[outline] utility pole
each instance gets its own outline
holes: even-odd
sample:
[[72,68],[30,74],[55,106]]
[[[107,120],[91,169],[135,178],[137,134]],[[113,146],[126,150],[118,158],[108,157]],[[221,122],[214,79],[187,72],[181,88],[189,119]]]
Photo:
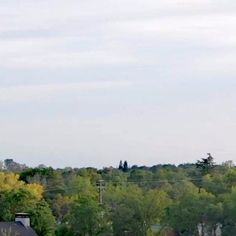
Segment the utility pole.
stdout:
[[102,204],[103,204],[103,194],[104,184],[104,180],[98,180],[97,185],[99,192],[99,203]]

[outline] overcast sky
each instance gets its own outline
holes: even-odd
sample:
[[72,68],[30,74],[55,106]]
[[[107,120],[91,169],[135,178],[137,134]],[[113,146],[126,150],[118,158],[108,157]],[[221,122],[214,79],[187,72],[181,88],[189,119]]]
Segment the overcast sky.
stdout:
[[228,160],[236,160],[236,1],[232,0],[91,0],[43,0],[39,1],[27,0],[0,0],[0,159],[12,158],[19,162],[34,166],[42,163],[56,167],[71,166],[75,167],[92,166],[99,168],[105,166],[117,166],[120,160],[127,160],[130,165],[154,165],[160,163],[175,163],[194,162],[210,151],[218,163]]

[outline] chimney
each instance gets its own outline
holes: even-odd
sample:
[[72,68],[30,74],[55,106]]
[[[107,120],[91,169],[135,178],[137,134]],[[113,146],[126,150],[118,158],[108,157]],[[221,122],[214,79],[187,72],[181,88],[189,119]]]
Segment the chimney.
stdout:
[[26,227],[30,227],[30,215],[27,213],[16,213],[15,216],[15,222],[19,222]]

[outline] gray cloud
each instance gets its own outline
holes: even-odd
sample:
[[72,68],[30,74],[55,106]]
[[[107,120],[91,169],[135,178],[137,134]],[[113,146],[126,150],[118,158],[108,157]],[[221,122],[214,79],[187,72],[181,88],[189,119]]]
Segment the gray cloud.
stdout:
[[1,156],[14,158],[34,165],[39,163],[39,158],[47,164],[60,166],[69,165],[90,165],[99,166],[115,164],[121,159],[128,159],[133,163],[153,165],[159,162],[171,162],[194,161],[206,152],[213,152],[219,162],[225,159],[234,159],[235,153],[234,140],[236,112],[234,106],[236,35],[236,1],[204,0],[167,0],[163,1],[149,0],[115,0],[86,1],[44,0],[36,2],[27,0],[19,1],[3,1],[0,5],[0,100]]

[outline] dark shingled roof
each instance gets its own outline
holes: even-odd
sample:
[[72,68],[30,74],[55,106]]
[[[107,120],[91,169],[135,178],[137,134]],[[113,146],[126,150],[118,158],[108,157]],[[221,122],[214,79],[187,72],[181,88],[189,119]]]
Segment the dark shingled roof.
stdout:
[[0,236],[6,236],[4,235],[15,236],[38,236],[34,230],[30,227],[26,227],[22,224],[19,222],[0,222]]

